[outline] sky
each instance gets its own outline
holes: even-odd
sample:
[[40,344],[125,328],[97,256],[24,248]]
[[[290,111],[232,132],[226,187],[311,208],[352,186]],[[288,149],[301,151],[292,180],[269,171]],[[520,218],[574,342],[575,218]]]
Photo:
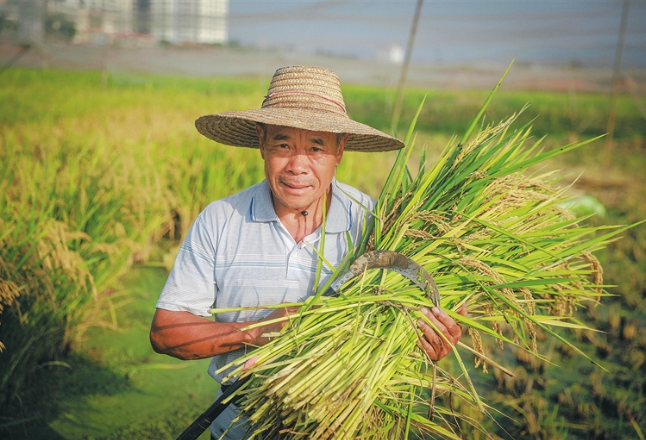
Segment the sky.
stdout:
[[[432,64],[479,63],[507,63],[515,58],[518,62],[613,67],[616,55],[624,0],[582,1],[566,0],[556,1],[502,0],[455,1],[424,1],[415,39],[412,61]],[[246,45],[287,48],[297,51],[372,59],[386,56],[392,46],[407,47],[417,1],[336,0],[262,1],[229,0],[229,40]],[[623,60],[623,66],[646,67],[646,0],[630,0]]]

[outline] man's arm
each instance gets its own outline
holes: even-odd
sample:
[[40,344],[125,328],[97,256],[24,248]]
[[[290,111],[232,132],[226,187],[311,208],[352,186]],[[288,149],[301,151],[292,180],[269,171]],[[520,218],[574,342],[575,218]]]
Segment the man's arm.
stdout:
[[[247,346],[260,346],[266,344],[270,339],[262,337],[262,333],[278,332],[287,322],[273,324],[245,331],[239,330],[255,322],[253,321],[228,323],[224,322],[217,322],[183,311],[171,311],[157,308],[151,326],[150,337],[151,345],[156,352],[185,360],[205,358],[229,352]],[[267,320],[284,316],[290,310],[282,309],[277,309],[267,316]]]
[[[188,312],[163,310],[158,308],[153,318],[150,334],[151,345],[156,352],[185,360],[205,358],[225,353],[248,346],[260,346],[266,344],[270,339],[262,337],[263,333],[279,332],[288,321],[260,327],[251,330],[241,331],[239,330],[257,321],[237,322],[215,322]],[[434,308],[430,311],[424,308],[423,313],[433,322],[448,340],[449,344],[430,326],[420,319],[418,323],[425,338],[417,343],[424,349],[432,360],[436,361],[446,356],[461,337],[462,331],[460,327],[455,321],[439,308]],[[277,309],[267,316],[267,320],[283,316],[288,313],[295,313],[296,307],[287,309]],[[466,306],[457,311],[466,316]]]

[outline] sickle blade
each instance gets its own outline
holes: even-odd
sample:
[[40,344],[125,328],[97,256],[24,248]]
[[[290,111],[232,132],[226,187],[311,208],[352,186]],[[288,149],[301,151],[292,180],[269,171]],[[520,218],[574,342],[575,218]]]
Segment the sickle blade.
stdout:
[[440,307],[440,295],[436,283],[429,273],[420,265],[411,259],[397,252],[385,250],[375,250],[366,253],[357,258],[348,269],[331,284],[328,294],[337,293],[342,286],[350,280],[363,274],[366,270],[376,268],[390,270],[394,271],[409,279],[427,294],[436,307]]

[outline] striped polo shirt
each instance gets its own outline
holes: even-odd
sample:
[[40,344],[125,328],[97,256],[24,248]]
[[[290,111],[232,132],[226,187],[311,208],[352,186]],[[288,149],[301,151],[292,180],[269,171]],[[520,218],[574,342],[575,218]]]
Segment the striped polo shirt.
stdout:
[[[321,242],[321,226],[298,244],[279,220],[274,210],[269,186],[265,180],[239,193],[211,203],[198,216],[180,248],[174,265],[157,303],[158,308],[174,311],[187,311],[200,316],[209,316],[210,307],[224,308],[266,305],[301,301],[313,294],[318,258],[317,251]],[[351,248],[358,244],[366,225],[367,211],[373,211],[375,201],[367,195],[349,186],[332,180],[332,198],[325,225],[324,258],[332,266],[337,267]],[[263,309],[215,315],[217,321],[229,322],[256,320],[269,314],[272,310]],[[216,380],[221,381],[223,375],[214,372],[243,354],[244,350],[239,350],[214,357],[208,371]],[[331,268],[323,264],[320,280],[322,286],[332,273]],[[227,427],[226,412],[215,423]]]

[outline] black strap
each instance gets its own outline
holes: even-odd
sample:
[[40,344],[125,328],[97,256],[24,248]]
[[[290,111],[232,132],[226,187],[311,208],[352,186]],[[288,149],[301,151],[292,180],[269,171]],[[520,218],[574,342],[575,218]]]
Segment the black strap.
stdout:
[[243,386],[251,376],[246,377],[238,380],[232,384],[228,385],[226,391],[223,387],[223,394],[203,413],[176,439],[178,440],[196,440],[224,410],[228,404],[224,404],[223,401],[225,400],[239,388]]
[[[236,382],[231,383],[227,384],[222,384],[221,386],[221,390],[223,394],[226,394],[227,392]],[[242,400],[242,396],[237,396],[234,398],[229,402],[235,405],[239,407]]]
[[227,392],[227,391],[233,384],[234,383],[230,383],[228,384],[221,384],[221,386],[220,388],[223,394]]

